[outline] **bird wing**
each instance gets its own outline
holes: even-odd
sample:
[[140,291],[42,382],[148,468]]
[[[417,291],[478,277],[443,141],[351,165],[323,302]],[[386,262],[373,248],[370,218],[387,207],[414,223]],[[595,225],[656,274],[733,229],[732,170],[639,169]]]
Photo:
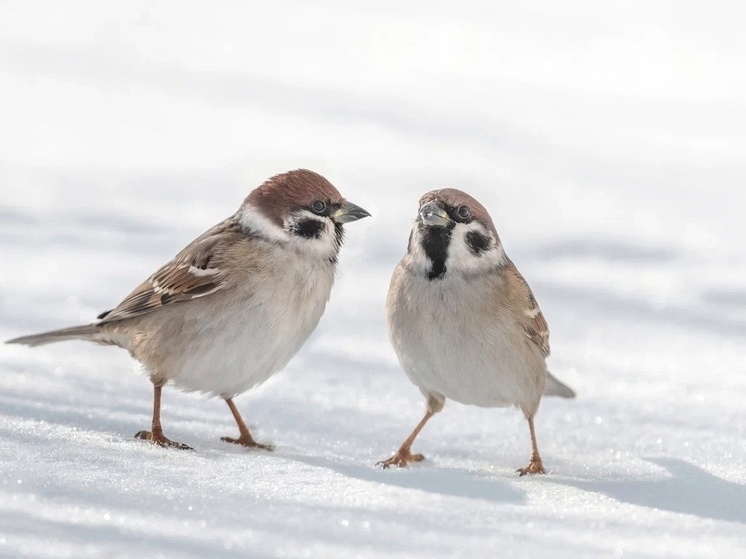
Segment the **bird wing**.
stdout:
[[139,316],[156,311],[160,308],[212,294],[226,286],[226,271],[224,266],[226,249],[245,236],[230,219],[215,226],[193,241],[171,260],[159,269],[133,291],[114,309],[101,314],[98,318],[103,322],[110,322]]
[[550,353],[549,332],[548,325],[529,286],[514,264],[510,263],[505,269],[507,274],[506,278],[509,291],[508,298],[511,304],[527,338],[537,346],[544,357],[548,357]]

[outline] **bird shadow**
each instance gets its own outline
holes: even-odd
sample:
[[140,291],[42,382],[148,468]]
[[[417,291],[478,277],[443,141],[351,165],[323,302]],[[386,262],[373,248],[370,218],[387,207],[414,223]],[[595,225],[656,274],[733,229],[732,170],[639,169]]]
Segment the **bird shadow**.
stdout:
[[525,493],[493,477],[480,478],[472,472],[452,469],[433,469],[417,467],[404,470],[384,470],[368,465],[345,463],[322,457],[301,455],[288,457],[314,467],[324,468],[347,477],[367,482],[378,483],[406,489],[412,489],[443,496],[467,498],[505,504],[525,504],[526,499]]
[[746,524],[746,485],[728,481],[713,475],[686,461],[673,458],[644,458],[649,462],[665,469],[670,476],[663,479],[615,480],[557,480],[557,482],[586,491],[604,494],[620,502],[678,513],[688,514],[707,519],[728,521]]

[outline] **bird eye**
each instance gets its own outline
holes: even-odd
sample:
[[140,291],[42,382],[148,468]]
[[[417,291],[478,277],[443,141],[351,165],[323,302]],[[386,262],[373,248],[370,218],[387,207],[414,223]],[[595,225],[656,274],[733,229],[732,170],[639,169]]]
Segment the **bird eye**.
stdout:
[[326,203],[320,200],[317,200],[312,203],[311,208],[315,213],[320,214],[326,209]]
[[462,219],[468,219],[472,215],[470,210],[468,206],[460,206],[457,211],[458,216]]

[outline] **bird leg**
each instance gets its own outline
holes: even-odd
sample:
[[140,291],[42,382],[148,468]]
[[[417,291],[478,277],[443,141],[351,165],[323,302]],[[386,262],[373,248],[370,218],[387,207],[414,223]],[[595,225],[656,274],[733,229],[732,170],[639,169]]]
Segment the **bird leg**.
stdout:
[[540,456],[536,439],[533,420],[533,416],[527,417],[530,433],[532,445],[532,454],[528,466],[516,471],[522,476],[529,474],[545,474],[546,472],[543,466],[542,460]]
[[146,440],[161,447],[175,448],[185,450],[194,450],[187,445],[173,441],[164,436],[160,420],[161,404],[161,396],[162,386],[158,385],[154,385],[154,399],[152,425],[151,431],[141,431],[136,434],[135,438]]
[[382,466],[383,469],[387,469],[392,466],[405,467],[414,462],[419,462],[425,459],[422,454],[411,454],[411,447],[416,438],[427,422],[435,413],[429,407],[427,412],[423,418],[404,442],[401,446],[396,454],[386,460],[376,463],[377,466]]
[[240,445],[249,448],[258,448],[270,451],[274,450],[274,446],[269,444],[262,444],[255,441],[252,436],[247,425],[245,423],[232,398],[224,398],[231,411],[239,429],[240,434],[238,438],[226,437],[221,438],[222,441]]

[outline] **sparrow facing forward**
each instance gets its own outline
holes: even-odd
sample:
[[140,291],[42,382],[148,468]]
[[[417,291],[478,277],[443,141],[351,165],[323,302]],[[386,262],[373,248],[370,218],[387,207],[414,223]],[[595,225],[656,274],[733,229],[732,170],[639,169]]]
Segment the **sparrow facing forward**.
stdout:
[[486,209],[476,200],[464,192],[448,188],[426,193],[420,200],[419,214],[411,233],[407,252],[393,273],[386,306],[390,339],[404,371],[427,399],[427,413],[395,455],[379,464],[386,468],[395,465],[402,467],[424,459],[422,454],[411,454],[411,445],[429,419],[444,408],[446,397],[465,404],[487,407],[518,406],[528,421],[532,447],[531,459],[527,467],[517,471],[521,474],[545,473],[536,440],[533,420],[543,393],[572,399],[576,394],[548,372],[545,360],[550,352],[547,324],[527,283],[505,253],[496,229]]
[[161,388],[168,382],[186,391],[196,391],[225,399],[238,425],[240,436],[222,440],[248,447],[272,448],[255,442],[232,398],[260,384],[284,368],[317,326],[330,296],[338,255],[343,239],[343,224],[369,216],[368,212],[344,199],[330,181],[310,170],[294,170],[271,178],[250,193],[236,213],[199,236],[131,293],[116,308],[100,315],[97,323],[17,338],[6,342],[35,346],[59,341],[79,339],[124,348],[146,369],[154,386],[154,405],[151,431],[141,431],[135,436],[163,446],[190,448],[164,437],[160,419]]

